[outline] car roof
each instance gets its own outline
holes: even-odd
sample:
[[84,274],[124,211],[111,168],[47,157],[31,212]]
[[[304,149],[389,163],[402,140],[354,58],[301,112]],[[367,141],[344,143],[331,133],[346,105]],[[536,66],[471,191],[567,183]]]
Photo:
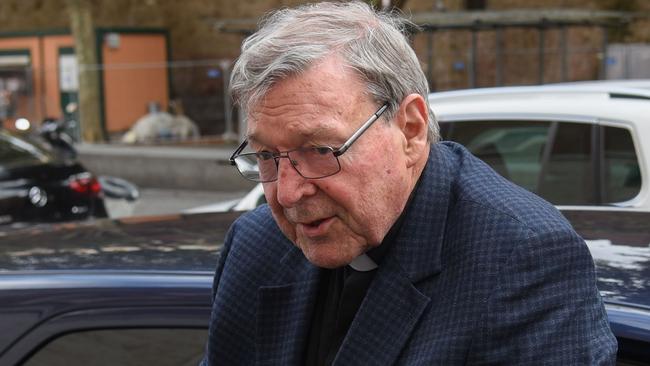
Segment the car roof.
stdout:
[[456,98],[460,97],[467,98],[473,98],[479,96],[487,96],[521,94],[521,95],[533,93],[539,94],[554,93],[559,91],[564,92],[581,93],[599,91],[603,93],[613,92],[614,93],[619,92],[637,96],[640,98],[648,98],[650,90],[650,79],[629,79],[625,80],[596,80],[580,81],[533,85],[503,86],[452,90],[431,93],[429,97],[437,100],[445,98]]
[[30,271],[111,270],[148,271],[213,271],[227,230],[239,213],[222,213],[218,214],[173,215],[129,218],[114,220],[109,219],[60,224],[46,224],[2,231],[0,235],[3,245],[3,250],[0,254],[0,277],[3,274]]
[[581,87],[584,86],[609,87],[619,87],[639,89],[650,90],[650,79],[613,79],[611,80],[598,80],[578,81],[562,83],[552,84],[546,84],[549,85],[560,85]]
[[[639,123],[650,115],[650,89],[594,84],[566,84],[560,85],[527,86],[488,88],[431,93],[429,99],[434,114],[441,120],[455,120],[478,114],[484,118],[504,118],[525,115],[532,117],[538,116],[547,120],[555,116],[579,122]],[[641,127],[645,130],[650,124],[644,123]]]

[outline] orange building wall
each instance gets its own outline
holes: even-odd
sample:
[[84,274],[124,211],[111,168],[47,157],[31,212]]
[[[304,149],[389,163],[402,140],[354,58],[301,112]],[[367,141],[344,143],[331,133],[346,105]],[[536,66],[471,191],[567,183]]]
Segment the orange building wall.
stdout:
[[61,118],[63,114],[61,108],[59,81],[59,48],[70,48],[74,46],[74,41],[71,35],[62,35],[60,36],[47,36],[43,38],[44,70],[44,102],[45,116],[57,118]]
[[109,132],[120,132],[129,129],[137,119],[147,113],[147,102],[158,102],[163,110],[168,107],[168,75],[166,67],[167,55],[165,36],[161,34],[135,34],[121,33],[119,47],[113,49],[108,47],[106,41],[102,46],[102,59],[105,68],[103,73],[106,129]]
[[[43,90],[43,57],[39,43],[40,41],[38,37],[17,37],[13,38],[0,38],[0,50],[30,50],[31,71],[32,75],[31,96],[20,96],[17,102],[16,116],[28,118],[31,122],[40,121],[43,117],[43,100],[42,96]],[[11,127],[13,124],[13,120],[4,121],[6,127]]]

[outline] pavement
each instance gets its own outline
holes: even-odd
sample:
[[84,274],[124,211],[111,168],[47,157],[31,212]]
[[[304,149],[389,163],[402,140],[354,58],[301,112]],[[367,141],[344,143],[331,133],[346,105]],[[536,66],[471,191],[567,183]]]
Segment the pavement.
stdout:
[[223,192],[171,189],[147,188],[139,188],[140,195],[139,199],[134,202],[130,202],[120,199],[114,199],[106,198],[105,202],[108,213],[111,218],[119,218],[133,216],[142,216],[175,214],[187,209],[243,197],[248,191],[233,191]]
[[103,175],[114,176],[128,180],[141,188],[153,188],[169,190],[186,190],[204,192],[225,192],[238,193],[245,192],[253,188],[255,184],[243,179],[234,167],[230,165],[229,158],[236,146],[228,144],[205,146],[157,146],[113,144],[91,144],[83,143],[75,146],[78,152],[79,158],[86,167],[97,175]]

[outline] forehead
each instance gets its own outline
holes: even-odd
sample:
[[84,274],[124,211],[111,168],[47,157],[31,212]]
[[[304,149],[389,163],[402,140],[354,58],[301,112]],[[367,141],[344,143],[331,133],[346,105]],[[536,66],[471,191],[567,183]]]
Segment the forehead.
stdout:
[[365,86],[356,74],[336,60],[331,58],[320,62],[301,74],[281,81],[274,85],[260,102],[250,109],[248,117],[248,137],[253,142],[260,142],[268,144],[267,140],[274,139],[288,135],[305,138],[316,138],[330,135],[340,129],[345,127],[346,121],[353,121],[361,105],[368,102]]

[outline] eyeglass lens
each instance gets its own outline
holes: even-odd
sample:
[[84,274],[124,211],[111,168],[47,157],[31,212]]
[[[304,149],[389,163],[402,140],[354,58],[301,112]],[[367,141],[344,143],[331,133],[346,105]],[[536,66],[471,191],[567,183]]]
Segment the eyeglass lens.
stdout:
[[265,152],[246,154],[242,154],[234,159],[240,171],[245,178],[258,181],[267,182],[277,179],[279,159],[283,158],[287,158],[300,175],[306,178],[320,178],[335,174],[340,170],[339,162],[332,149],[328,147],[313,147],[309,148],[302,148],[289,151],[283,154],[274,154],[269,152]]

